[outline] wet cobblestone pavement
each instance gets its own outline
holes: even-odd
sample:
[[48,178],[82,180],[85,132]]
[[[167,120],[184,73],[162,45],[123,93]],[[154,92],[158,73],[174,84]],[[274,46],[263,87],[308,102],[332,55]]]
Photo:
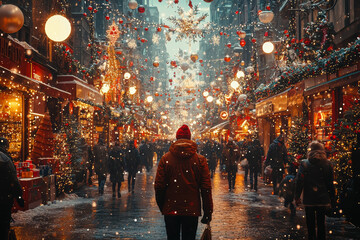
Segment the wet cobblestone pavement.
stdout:
[[[122,195],[120,199],[112,197],[110,185],[106,186],[104,195],[99,197],[96,186],[85,187],[75,194],[68,195],[65,199],[49,205],[43,206],[27,211],[14,214],[15,223],[13,225],[19,240],[64,239],[70,240],[93,239],[166,239],[166,235],[163,218],[156,205],[153,188],[155,169],[148,173],[142,173],[137,175],[135,194],[127,194],[127,183],[123,183],[121,190]],[[259,192],[249,191],[244,185],[243,171],[238,173],[235,190],[232,194],[228,192],[227,181],[218,171],[214,176],[213,183],[214,215],[211,224],[214,239],[306,239],[306,232],[304,211],[299,208],[295,217],[290,217],[290,210],[285,208],[279,198],[271,195],[271,187],[263,184],[259,177]],[[360,230],[347,222],[343,219],[327,218],[328,239],[342,240],[347,239],[360,239]],[[205,226],[199,222],[198,239]]]

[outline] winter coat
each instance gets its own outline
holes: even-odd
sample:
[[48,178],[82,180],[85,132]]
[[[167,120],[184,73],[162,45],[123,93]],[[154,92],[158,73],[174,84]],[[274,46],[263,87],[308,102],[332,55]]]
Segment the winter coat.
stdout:
[[106,147],[107,146],[96,144],[93,149],[94,161],[94,165],[95,171],[97,175],[103,175],[108,173],[108,153]]
[[11,217],[11,209],[13,205],[14,198],[19,199],[22,195],[22,189],[17,177],[16,170],[14,165],[10,157],[4,152],[0,151],[0,209],[0,223],[9,222]]
[[156,175],[155,184],[156,201],[163,215],[196,216],[201,216],[201,200],[202,198],[204,215],[211,215],[213,208],[210,174],[207,163],[206,158],[198,154],[197,153],[197,146],[195,142],[187,139],[179,139],[171,145],[169,151],[160,160]]
[[130,174],[134,175],[137,172],[140,165],[140,155],[138,150],[133,146],[127,149],[126,150],[125,155],[125,159],[126,169],[129,173]]
[[208,161],[209,170],[210,169],[215,169],[216,167],[216,156],[214,147],[210,142],[206,143],[206,144],[201,152],[201,153]]
[[272,169],[284,169],[284,165],[288,162],[287,151],[285,146],[283,142],[282,142],[277,138],[270,144],[265,163],[266,166],[271,165]]
[[226,171],[229,171],[236,167],[237,169],[237,161],[239,160],[240,156],[240,152],[239,148],[233,141],[229,141],[226,145],[223,150],[223,154],[225,158]]
[[114,146],[111,150],[109,154],[109,163],[110,181],[113,182],[123,182],[124,180],[124,174],[125,166],[124,155],[122,150],[120,146]]
[[249,168],[252,169],[259,171],[261,167],[262,156],[264,155],[264,151],[262,147],[258,145],[251,144],[247,149],[247,151],[245,155],[245,157],[248,161]]
[[308,159],[302,160],[296,178],[296,186],[295,199],[299,199],[302,192],[303,192],[303,204],[306,206],[328,206],[334,203],[335,199],[335,191],[333,183],[334,178],[333,174],[333,168],[330,162],[327,160],[325,151],[318,150],[310,152]]
[[290,202],[293,201],[295,193],[295,175],[288,174],[281,182],[279,186],[279,196],[284,198],[285,199]]
[[151,156],[151,152],[150,145],[149,145],[145,143],[139,146],[139,152],[141,160],[143,165],[147,165]]

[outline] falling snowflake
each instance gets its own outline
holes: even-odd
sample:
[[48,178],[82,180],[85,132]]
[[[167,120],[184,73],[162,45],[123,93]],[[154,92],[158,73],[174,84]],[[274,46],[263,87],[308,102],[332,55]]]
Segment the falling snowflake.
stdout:
[[134,39],[130,39],[132,40],[129,40],[127,44],[129,48],[134,49],[137,47],[137,44],[135,40]]
[[215,45],[219,45],[220,43],[220,37],[218,35],[214,35],[212,38],[212,44]]
[[160,39],[159,35],[155,33],[156,34],[153,34],[152,38],[152,42],[155,44],[159,44]]

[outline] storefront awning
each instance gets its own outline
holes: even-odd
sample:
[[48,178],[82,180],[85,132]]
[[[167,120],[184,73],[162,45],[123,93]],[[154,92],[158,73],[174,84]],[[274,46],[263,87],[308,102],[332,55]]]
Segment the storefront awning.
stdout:
[[60,75],[57,77],[58,83],[57,81],[57,86],[62,89],[71,93],[72,97],[72,99],[82,99],[86,101],[90,101],[94,103],[95,104],[101,105],[103,102],[103,95],[101,95],[99,91],[84,81],[77,77],[72,75]]
[[10,70],[2,66],[0,66],[0,78],[1,76],[3,82],[8,81],[10,81],[28,89],[36,90],[37,91],[42,92],[48,96],[59,98],[68,99],[71,97],[71,94],[68,92],[50,85],[34,79],[32,79],[28,77],[16,72],[16,70]]

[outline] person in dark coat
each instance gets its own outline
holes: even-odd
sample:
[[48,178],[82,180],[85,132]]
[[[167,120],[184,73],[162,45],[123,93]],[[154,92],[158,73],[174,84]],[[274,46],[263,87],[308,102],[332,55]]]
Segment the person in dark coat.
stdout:
[[95,173],[96,173],[98,177],[99,187],[99,194],[103,196],[104,190],[104,188],[108,171],[108,152],[103,140],[103,139],[100,138],[97,145],[94,146],[93,155],[94,153],[94,161]]
[[176,136],[177,141],[172,144],[168,152],[160,160],[155,179],[155,192],[157,205],[164,216],[167,235],[167,240],[180,239],[180,231],[184,240],[195,240],[198,223],[198,217],[201,216],[201,200],[204,213],[201,222],[205,224],[210,223],[212,218],[213,206],[211,184],[210,173],[208,167],[206,158],[204,156],[197,154],[197,146],[195,142],[191,140],[191,132],[187,125],[183,125],[177,132]]
[[259,140],[255,139],[253,143],[249,143],[246,154],[245,156],[248,161],[248,164],[250,172],[250,189],[255,189],[253,190],[257,191],[258,174],[261,168],[261,164],[262,158],[264,155],[264,150],[261,145]]
[[[153,166],[152,165],[152,156],[150,146],[145,140],[143,140],[139,147],[139,151],[141,160],[141,165],[145,166],[147,172],[149,172]],[[150,159],[151,157],[151,161]]]
[[202,150],[201,153],[208,161],[208,164],[211,175],[211,177],[212,179],[215,171],[216,165],[216,158],[214,146],[212,142],[208,140]]
[[115,197],[115,192],[116,186],[117,184],[117,193],[119,199],[121,196],[120,187],[121,189],[121,184],[124,180],[124,173],[125,167],[124,154],[120,146],[119,142],[116,141],[109,154],[109,164],[110,180],[112,183],[112,187],[113,197]]
[[9,232],[10,228],[11,215],[11,211],[13,204],[15,198],[20,207],[24,207],[24,201],[22,197],[22,189],[18,180],[15,167],[10,156],[7,151],[9,146],[8,140],[4,138],[0,138],[0,200],[0,239],[8,239]]
[[[303,192],[303,203],[305,207],[306,220],[308,231],[308,239],[313,240],[317,239],[322,240],[326,239],[325,226],[325,217],[326,209],[331,206],[334,207],[335,203],[335,190],[333,182],[334,176],[333,168],[331,164],[327,159],[325,151],[324,145],[317,141],[314,141],[309,144],[307,158],[308,159],[302,160],[296,178],[296,182],[295,201],[298,206],[301,202],[300,197]],[[317,227],[317,235],[315,230]]]
[[277,185],[282,181],[284,173],[285,166],[288,162],[287,150],[284,143],[284,137],[281,133],[280,136],[273,141],[274,142],[270,144],[265,163],[265,167],[266,166],[270,165],[272,169],[271,178],[273,185],[273,194],[277,195],[278,193],[278,187]]
[[129,194],[130,192],[134,193],[135,182],[136,174],[140,165],[140,155],[138,149],[136,149],[134,145],[134,141],[129,141],[127,151],[126,149],[125,156],[125,162],[128,173],[128,190]]
[[228,177],[229,191],[230,193],[235,188],[235,184],[236,176],[238,168],[237,163],[240,157],[240,152],[239,148],[233,140],[232,138],[229,138],[229,140],[225,147],[224,146],[223,154],[225,158],[226,172],[228,173]]

